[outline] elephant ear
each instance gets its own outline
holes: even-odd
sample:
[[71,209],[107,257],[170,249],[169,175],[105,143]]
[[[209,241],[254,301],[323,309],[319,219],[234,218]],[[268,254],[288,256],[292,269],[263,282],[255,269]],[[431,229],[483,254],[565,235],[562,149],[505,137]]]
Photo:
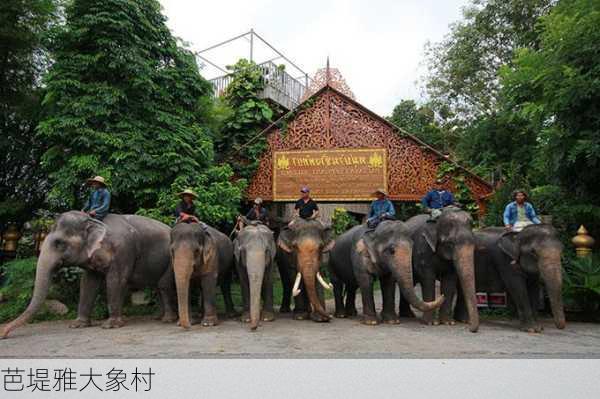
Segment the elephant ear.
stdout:
[[423,238],[424,238],[428,245],[434,253],[436,252],[437,244],[438,244],[437,225],[434,223],[427,223],[424,227],[422,234]]
[[324,228],[323,234],[323,238],[324,246],[322,250],[322,252],[329,252],[335,245],[335,241],[333,235],[333,228],[329,225]]
[[239,241],[236,237],[233,242],[233,247],[234,257],[237,264],[241,263],[240,262],[240,246]]
[[107,226],[102,222],[97,220],[90,217],[87,221],[86,230],[86,250],[88,258],[92,258],[93,253],[102,248],[102,240],[106,237],[107,231]]
[[217,260],[216,245],[216,241],[208,230],[206,230],[202,253],[203,260],[203,264],[206,271],[217,271],[218,267],[216,262]]
[[520,256],[520,251],[516,233],[509,232],[504,234],[499,238],[498,243],[498,247],[507,255],[514,261],[518,260]]
[[289,227],[284,227],[281,231],[278,238],[277,245],[287,253],[291,253],[292,252],[294,233]]
[[365,234],[357,241],[356,248],[357,252],[369,260],[372,265],[374,265],[377,263],[377,259],[375,255],[374,241],[369,234]]

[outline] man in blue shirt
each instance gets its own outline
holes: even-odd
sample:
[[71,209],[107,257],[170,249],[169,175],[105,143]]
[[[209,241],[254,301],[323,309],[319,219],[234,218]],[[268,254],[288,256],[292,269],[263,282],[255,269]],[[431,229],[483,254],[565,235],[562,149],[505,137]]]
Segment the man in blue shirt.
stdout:
[[395,219],[395,210],[393,205],[391,201],[387,197],[387,193],[383,188],[379,188],[373,194],[378,198],[371,203],[370,211],[368,217],[367,222],[367,226],[371,228],[375,228],[382,220],[387,219]]
[[528,198],[527,194],[524,190],[520,189],[514,191],[512,195],[513,201],[506,206],[504,211],[503,218],[504,224],[507,230],[510,230],[518,232],[528,225],[533,224],[540,224],[541,222],[536,213],[532,204],[526,201]]
[[108,213],[110,205],[111,194],[106,187],[105,179],[99,175],[95,177],[87,180],[87,185],[91,187],[93,191],[87,201],[85,206],[82,211],[87,213],[90,216],[98,220],[103,220]]
[[451,192],[447,190],[443,187],[443,179],[436,179],[435,184],[433,190],[429,191],[423,198],[421,202],[427,213],[431,213],[435,218],[436,214],[441,213],[441,209],[447,206],[455,204],[454,198]]

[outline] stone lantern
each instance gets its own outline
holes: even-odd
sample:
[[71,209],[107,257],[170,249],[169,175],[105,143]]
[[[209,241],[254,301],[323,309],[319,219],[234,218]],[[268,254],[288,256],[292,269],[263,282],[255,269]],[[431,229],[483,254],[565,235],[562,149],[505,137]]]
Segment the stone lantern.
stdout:
[[576,253],[578,257],[585,257],[590,255],[592,251],[592,248],[595,242],[594,238],[589,235],[587,230],[582,224],[577,232],[576,236],[572,237],[572,242],[576,249]]

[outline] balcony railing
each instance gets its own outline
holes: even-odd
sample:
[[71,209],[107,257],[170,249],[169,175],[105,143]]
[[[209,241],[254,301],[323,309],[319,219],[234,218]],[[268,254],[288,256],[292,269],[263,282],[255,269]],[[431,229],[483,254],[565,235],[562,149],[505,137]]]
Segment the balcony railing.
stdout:
[[[304,82],[293,77],[283,69],[279,67],[271,61],[268,61],[255,66],[261,70],[261,76],[264,83],[264,90],[258,95],[262,98],[273,101],[288,110],[293,109],[300,104],[300,101],[306,89],[307,77]],[[215,96],[222,96],[234,77],[232,73],[209,80],[213,86]]]

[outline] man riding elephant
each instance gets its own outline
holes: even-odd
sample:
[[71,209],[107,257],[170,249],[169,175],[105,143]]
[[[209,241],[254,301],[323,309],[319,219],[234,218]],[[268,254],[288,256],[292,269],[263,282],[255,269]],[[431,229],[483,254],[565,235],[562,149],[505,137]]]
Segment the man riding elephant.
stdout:
[[87,180],[87,185],[91,187],[92,191],[82,211],[87,213],[91,217],[101,221],[108,214],[110,205],[111,195],[106,185],[105,179],[99,175],[95,177]]

